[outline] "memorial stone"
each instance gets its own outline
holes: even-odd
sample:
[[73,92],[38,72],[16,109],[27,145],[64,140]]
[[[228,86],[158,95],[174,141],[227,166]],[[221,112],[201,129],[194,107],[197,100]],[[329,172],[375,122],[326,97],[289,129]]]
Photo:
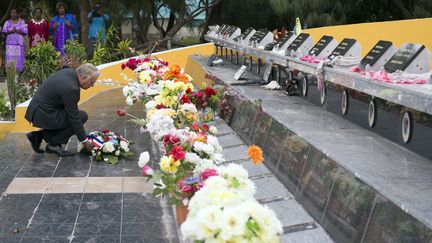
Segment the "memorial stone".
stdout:
[[344,38],[339,44],[333,51],[328,58],[330,60],[334,59],[337,56],[349,56],[351,57],[360,56],[360,46],[356,40],[354,39],[348,38]]
[[309,55],[312,55],[318,58],[324,58],[326,57],[336,48],[337,44],[336,40],[331,36],[324,35],[321,38],[312,48],[309,52]]
[[305,33],[300,33],[293,42],[289,45],[287,49],[287,53],[290,55],[292,53],[299,52],[303,53],[301,55],[304,53],[308,52],[312,46],[312,42],[313,42],[312,38],[309,34]]
[[411,73],[424,73],[429,71],[430,53],[425,47],[426,46],[419,44],[407,43],[402,46],[384,66],[385,70],[388,72],[395,72],[396,70],[400,70],[405,71]]
[[360,69],[361,67],[364,71],[365,70],[367,65],[369,65],[372,70],[377,70],[383,66],[394,54],[396,52],[396,48],[393,46],[392,42],[388,41],[380,40],[367,54],[361,61],[360,64]]

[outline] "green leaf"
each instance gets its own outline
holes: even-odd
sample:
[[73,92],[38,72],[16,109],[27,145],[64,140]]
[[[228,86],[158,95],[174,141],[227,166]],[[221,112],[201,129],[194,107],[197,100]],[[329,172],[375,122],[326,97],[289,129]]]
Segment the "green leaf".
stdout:
[[[109,164],[110,164],[114,165],[118,163],[118,157],[114,155],[109,154],[105,154],[104,156],[103,154],[103,158],[105,162]],[[106,160],[107,158],[107,161],[105,161]]]
[[127,151],[129,152],[121,152],[121,156],[126,157],[130,157],[134,155],[135,154],[131,151]]
[[178,199],[173,197],[170,197],[167,202],[169,205],[179,205],[181,202],[182,201]]

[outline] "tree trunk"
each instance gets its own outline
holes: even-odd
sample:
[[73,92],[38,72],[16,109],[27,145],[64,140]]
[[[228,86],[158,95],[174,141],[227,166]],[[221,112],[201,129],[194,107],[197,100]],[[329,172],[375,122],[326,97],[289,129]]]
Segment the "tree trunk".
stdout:
[[90,5],[88,0],[79,0],[80,15],[81,31],[81,40],[84,46],[87,47],[88,43],[89,21],[88,23],[87,16],[90,9]]
[[[217,5],[212,8],[209,8],[207,12],[205,22],[203,24],[202,29],[200,35],[200,39],[199,37],[200,42],[204,43],[205,41],[204,36],[207,32],[211,21],[217,9],[220,5]],[[208,7],[208,1],[206,6]]]

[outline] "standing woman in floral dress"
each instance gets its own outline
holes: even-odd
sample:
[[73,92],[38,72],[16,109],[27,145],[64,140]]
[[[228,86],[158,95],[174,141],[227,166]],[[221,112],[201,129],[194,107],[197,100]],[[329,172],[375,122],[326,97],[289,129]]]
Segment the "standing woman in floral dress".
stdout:
[[34,47],[39,44],[39,43],[48,41],[49,34],[48,32],[49,28],[49,24],[48,21],[42,18],[42,9],[38,7],[34,9],[34,19],[32,19],[28,22],[28,26],[29,44],[30,48]]
[[27,34],[27,26],[23,20],[18,17],[18,12],[16,8],[12,8],[10,13],[11,19],[7,20],[3,26],[2,33],[6,35],[6,66],[12,61],[16,61],[16,71],[22,71],[24,67],[25,57],[25,37]]
[[50,29],[53,33],[54,37],[53,40],[55,49],[60,52],[63,57],[64,55],[64,46],[67,40],[74,40],[74,35],[78,35],[78,26],[72,14],[66,13],[66,3],[58,2],[56,8],[57,6],[58,15],[53,18],[50,25]]

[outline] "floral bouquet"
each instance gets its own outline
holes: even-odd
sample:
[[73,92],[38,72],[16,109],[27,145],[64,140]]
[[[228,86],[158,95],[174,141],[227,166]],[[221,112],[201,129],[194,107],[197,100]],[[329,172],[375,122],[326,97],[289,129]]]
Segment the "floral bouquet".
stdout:
[[105,130],[101,131],[95,131],[87,135],[87,139],[92,143],[93,147],[92,151],[87,151],[81,143],[79,143],[78,148],[78,152],[85,152],[90,153],[94,156],[96,160],[100,161],[104,161],[109,164],[118,164],[118,157],[129,157],[134,155],[134,153],[130,151],[129,147],[131,143],[118,133],[113,132],[109,130]]
[[199,111],[200,109],[201,121],[206,122],[214,120],[214,113],[217,109],[220,97],[220,91],[217,89],[213,87],[207,87],[205,88],[194,92],[191,98],[192,104],[193,102]]

